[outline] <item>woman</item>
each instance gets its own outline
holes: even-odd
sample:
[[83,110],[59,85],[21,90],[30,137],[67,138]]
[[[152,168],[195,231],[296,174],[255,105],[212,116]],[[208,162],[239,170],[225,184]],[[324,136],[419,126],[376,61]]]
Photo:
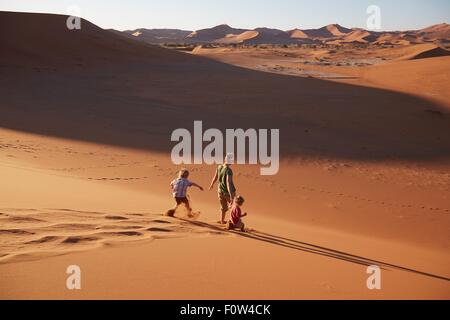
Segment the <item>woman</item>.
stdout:
[[221,210],[221,220],[218,222],[221,224],[226,224],[225,216],[230,207],[233,202],[236,195],[236,189],[233,182],[233,172],[231,166],[234,161],[234,154],[227,154],[223,165],[218,166],[209,188],[210,191],[218,180],[218,196],[220,204]]

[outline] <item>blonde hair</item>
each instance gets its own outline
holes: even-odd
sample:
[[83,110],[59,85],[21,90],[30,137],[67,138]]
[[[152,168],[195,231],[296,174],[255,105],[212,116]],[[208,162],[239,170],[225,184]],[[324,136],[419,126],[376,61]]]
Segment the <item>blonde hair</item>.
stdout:
[[179,171],[179,178],[187,178],[189,175],[189,171],[187,169],[183,169]]
[[244,204],[245,200],[242,196],[239,196],[235,198],[235,200],[237,204],[242,205]]
[[234,154],[232,153],[227,153],[227,154],[224,160],[224,164],[226,164],[230,165],[234,164]]

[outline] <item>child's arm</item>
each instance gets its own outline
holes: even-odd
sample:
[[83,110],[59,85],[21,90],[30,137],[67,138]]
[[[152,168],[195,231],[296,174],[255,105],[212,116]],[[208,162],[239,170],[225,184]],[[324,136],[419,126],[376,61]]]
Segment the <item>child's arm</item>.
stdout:
[[193,184],[191,185],[198,188],[202,191],[204,191],[203,187],[202,187],[199,185],[193,182],[190,182]]
[[217,169],[215,173],[215,174],[212,180],[211,184],[209,188],[209,190],[213,190],[212,189],[214,185],[217,181],[218,180],[218,176]]
[[241,217],[245,217],[249,214],[246,212],[242,214]]

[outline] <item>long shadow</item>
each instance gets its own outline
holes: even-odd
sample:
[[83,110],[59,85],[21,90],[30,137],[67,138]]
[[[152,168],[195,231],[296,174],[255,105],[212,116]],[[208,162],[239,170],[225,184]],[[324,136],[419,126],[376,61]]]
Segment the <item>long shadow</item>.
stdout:
[[226,231],[223,229],[205,222],[180,219],[181,220],[196,226],[206,228],[224,233],[231,233],[238,236],[253,240],[260,241],[274,245],[299,251],[322,256],[364,266],[370,266],[375,265],[385,270],[396,270],[413,273],[424,276],[446,281],[450,281],[450,278],[398,265],[345,252],[296,240],[291,239],[258,231],[253,231],[245,233],[234,231]]

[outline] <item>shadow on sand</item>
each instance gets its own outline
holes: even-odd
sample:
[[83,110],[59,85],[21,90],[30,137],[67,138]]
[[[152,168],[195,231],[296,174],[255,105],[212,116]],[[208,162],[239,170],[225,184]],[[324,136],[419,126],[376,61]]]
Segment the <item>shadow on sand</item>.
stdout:
[[450,114],[447,106],[416,95],[315,78],[307,78],[256,71],[222,63],[198,56],[168,50],[129,39],[99,28],[85,21],[85,28],[74,33],[67,30],[64,16],[0,12],[1,29],[7,31],[0,34],[0,97],[0,127],[8,129],[61,138],[166,153],[175,145],[171,140],[172,131],[184,127],[192,132],[194,120],[203,120],[204,129],[214,128],[223,131],[235,128],[280,129],[280,151],[283,156],[307,156],[375,161],[388,160],[450,160]]
[[270,244],[294,250],[322,256],[364,266],[370,266],[375,265],[385,270],[397,270],[405,272],[415,273],[415,274],[445,281],[450,281],[450,278],[397,265],[341,251],[300,241],[291,239],[254,230],[250,232],[245,233],[234,231],[227,231],[222,228],[210,224],[205,222],[180,219],[183,221],[199,227],[206,228],[224,233],[231,233],[238,236],[253,240],[260,241]]

